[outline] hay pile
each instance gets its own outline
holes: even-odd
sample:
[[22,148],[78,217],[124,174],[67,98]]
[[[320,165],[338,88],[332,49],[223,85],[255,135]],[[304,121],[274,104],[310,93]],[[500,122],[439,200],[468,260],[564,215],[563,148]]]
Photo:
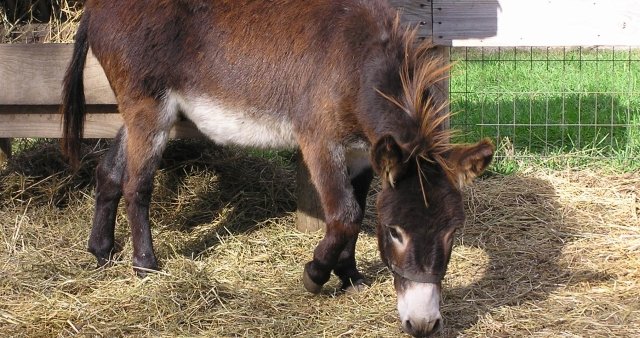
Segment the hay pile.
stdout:
[[[92,144],[79,176],[71,177],[65,171],[56,144],[38,143],[28,146],[0,173],[0,336],[67,336],[71,335],[132,336],[262,336],[392,337],[400,335],[391,276],[379,261],[370,209],[358,248],[358,261],[362,271],[374,281],[370,289],[358,294],[340,294],[338,280],[334,277],[319,297],[304,292],[300,279],[303,264],[309,260],[321,234],[299,234],[294,228],[293,176],[290,153],[265,156],[184,141],[172,143],[157,179],[152,209],[153,235],[163,272],[140,280],[131,272],[131,245],[123,210],[118,217],[117,237],[122,248],[117,265],[106,269],[94,269],[94,258],[85,251],[92,213],[93,167],[106,144]],[[553,171],[525,165],[518,174],[506,177],[497,175],[484,178],[466,192],[468,222],[458,235],[445,283],[443,313],[446,322],[442,336],[484,337],[489,336],[640,336],[640,238],[639,205],[640,173],[623,175],[592,169]]]

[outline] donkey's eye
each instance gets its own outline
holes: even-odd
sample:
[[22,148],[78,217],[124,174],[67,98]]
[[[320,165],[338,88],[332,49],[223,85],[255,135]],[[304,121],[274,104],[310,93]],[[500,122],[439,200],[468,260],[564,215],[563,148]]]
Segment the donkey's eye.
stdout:
[[402,243],[402,237],[398,231],[395,227],[388,227],[388,231],[391,237],[396,240]]

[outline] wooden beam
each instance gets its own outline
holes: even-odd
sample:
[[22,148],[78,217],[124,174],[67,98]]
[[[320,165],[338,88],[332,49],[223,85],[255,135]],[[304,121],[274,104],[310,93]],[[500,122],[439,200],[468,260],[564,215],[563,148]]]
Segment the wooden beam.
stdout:
[[[0,105],[57,105],[61,103],[62,82],[66,68],[71,59],[73,44],[0,44],[0,96]],[[90,53],[87,59],[84,74],[85,95],[87,104],[116,104],[115,97],[103,71],[95,57]]]
[[297,159],[296,190],[297,209],[296,212],[296,228],[302,232],[312,232],[325,230],[326,226],[324,219],[324,213],[317,190],[311,181],[308,169],[303,161],[301,154],[298,152]]
[[[56,114],[60,118],[59,112],[60,106],[58,105],[0,105],[0,115],[5,114]],[[91,114],[118,114],[117,105],[87,105],[87,112]]]
[[527,0],[433,0],[434,43],[455,46],[589,46],[596,45],[619,46],[640,46],[640,0]]
[[[21,138],[37,137],[48,138],[60,138],[62,134],[60,119],[59,115],[50,113],[40,114],[0,114],[0,134],[2,137]],[[123,124],[120,114],[113,113],[109,114],[99,113],[101,114],[87,114],[86,118],[84,138],[113,138]],[[193,123],[189,121],[179,121],[174,127],[170,133],[170,137],[175,138],[191,138],[204,137],[197,129]]]
[[[446,103],[440,113],[443,115],[450,114],[450,104],[449,100],[450,96],[450,82],[449,78],[451,73],[448,71],[444,74],[444,78],[439,81],[434,85],[436,89],[433,94],[438,104],[442,103]],[[450,47],[442,46],[437,46],[435,49],[435,53],[442,58],[444,64],[448,66],[450,65]],[[447,118],[443,125],[445,129],[450,129],[450,118]]]

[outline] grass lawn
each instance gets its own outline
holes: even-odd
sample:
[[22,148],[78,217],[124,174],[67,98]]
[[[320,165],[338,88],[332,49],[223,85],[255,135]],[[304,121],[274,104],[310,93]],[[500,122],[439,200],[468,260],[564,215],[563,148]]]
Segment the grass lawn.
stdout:
[[531,155],[537,157],[570,152],[587,152],[591,158],[594,154],[634,165],[640,157],[640,76],[640,51],[627,48],[562,48],[552,49],[510,48],[492,49],[452,48],[450,57],[454,62],[451,79],[451,110],[456,113],[451,124],[462,131],[459,139],[470,142],[481,137],[491,137],[514,153]]

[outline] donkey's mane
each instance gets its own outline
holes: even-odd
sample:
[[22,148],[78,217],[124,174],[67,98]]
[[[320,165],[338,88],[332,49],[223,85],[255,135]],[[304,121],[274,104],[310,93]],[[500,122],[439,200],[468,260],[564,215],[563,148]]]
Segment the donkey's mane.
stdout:
[[393,33],[403,45],[404,51],[403,59],[400,69],[400,78],[402,86],[402,91],[398,98],[378,91],[382,96],[414,118],[419,128],[419,133],[411,150],[412,154],[423,157],[427,160],[440,162],[443,155],[453,147],[449,142],[453,132],[448,129],[446,123],[451,115],[447,109],[449,102],[445,95],[436,95],[437,92],[442,91],[436,84],[447,77],[450,67],[444,59],[434,51],[434,45],[428,41],[416,43],[417,29],[402,28],[397,17],[393,26]]
[[[431,163],[437,163],[452,182],[455,180],[453,169],[446,159],[446,153],[454,147],[450,142],[453,132],[447,127],[447,122],[451,115],[447,108],[449,103],[447,96],[436,92],[442,91],[436,84],[447,77],[450,66],[439,54],[434,51],[434,45],[429,41],[416,42],[417,28],[403,28],[397,16],[393,25],[392,33],[403,45],[403,59],[400,69],[400,78],[402,86],[402,91],[398,98],[378,91],[382,96],[414,118],[418,126],[418,134],[409,150],[417,162],[421,159]],[[421,185],[423,173],[419,173],[420,179]]]

